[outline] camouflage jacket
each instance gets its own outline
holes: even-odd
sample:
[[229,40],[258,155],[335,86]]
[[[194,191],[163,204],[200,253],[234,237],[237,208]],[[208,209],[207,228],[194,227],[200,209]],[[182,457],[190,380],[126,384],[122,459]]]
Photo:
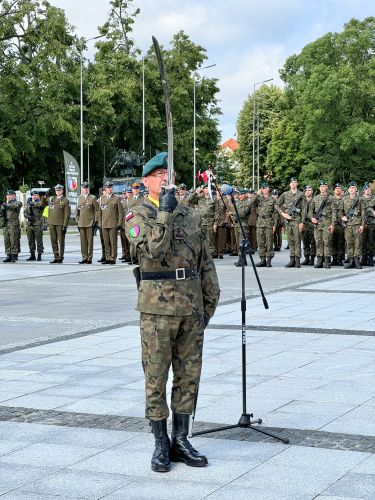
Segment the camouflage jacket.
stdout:
[[313,230],[315,225],[311,222],[311,218],[309,212],[313,198],[309,199],[307,199],[305,195],[302,201],[302,220],[301,220],[305,227],[305,230]]
[[24,215],[26,222],[26,226],[43,226],[43,212],[46,205],[45,199],[37,202],[30,200],[27,204],[24,210]]
[[141,280],[138,297],[137,310],[151,314],[185,316],[195,314],[206,315],[209,319],[213,316],[218,302],[220,293],[216,271],[212,258],[207,248],[199,214],[190,207],[178,205],[173,213],[161,212],[149,199],[129,210],[125,216],[126,222],[125,233],[137,255],[141,273],[148,272],[174,272],[178,269],[196,268],[197,272],[195,276],[183,279],[157,279]]
[[197,209],[201,217],[202,223],[204,225],[213,225],[215,218],[215,207],[216,205],[215,200],[213,200],[209,197],[202,196],[197,198]]
[[366,225],[372,224],[371,225],[375,224],[375,215],[374,211],[375,203],[375,196],[371,195],[370,197],[366,197],[364,196],[362,197],[365,213],[365,221]]
[[[294,193],[290,190],[286,191],[280,195],[276,202],[276,208],[281,215],[282,212],[287,213],[292,217],[291,221],[301,222],[302,218],[302,201],[304,197],[303,193],[298,190]],[[296,210],[292,211],[294,207]]]
[[[348,226],[358,225],[365,226],[365,209],[364,204],[362,199],[357,195],[353,198],[348,195],[343,197],[339,206],[339,217],[342,218],[342,216],[347,216],[348,220],[345,224]],[[347,213],[351,211],[353,212],[350,217]],[[354,205],[354,209],[352,209]]]
[[335,203],[333,197],[327,194],[325,195],[319,194],[314,196],[312,200],[309,208],[308,217],[310,220],[314,218],[318,219],[317,227],[335,225],[337,218],[337,212]]
[[276,228],[278,221],[278,213],[276,209],[275,202],[271,195],[267,198],[260,194],[249,200],[250,204],[250,212],[253,206],[257,207],[258,216],[256,226],[266,228],[264,227],[272,228],[274,225]]
[[11,200],[13,201],[6,202],[2,205],[3,209],[6,213],[6,222],[8,226],[11,225],[18,225],[20,224],[19,219],[19,214],[22,207],[22,203],[17,200]]

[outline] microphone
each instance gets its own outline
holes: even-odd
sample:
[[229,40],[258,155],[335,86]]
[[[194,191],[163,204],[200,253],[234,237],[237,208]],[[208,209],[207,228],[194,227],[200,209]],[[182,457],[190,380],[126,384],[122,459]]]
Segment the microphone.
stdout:
[[233,192],[233,186],[232,186],[228,184],[222,184],[221,187],[221,192],[223,196],[231,195]]

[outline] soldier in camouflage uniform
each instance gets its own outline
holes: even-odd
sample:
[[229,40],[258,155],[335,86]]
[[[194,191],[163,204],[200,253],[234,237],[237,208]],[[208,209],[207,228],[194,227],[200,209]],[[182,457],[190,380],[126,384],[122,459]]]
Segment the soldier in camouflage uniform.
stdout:
[[[363,236],[363,243],[361,265],[374,266],[373,258],[375,250],[375,243],[374,239],[375,233],[375,218],[372,212],[371,205],[374,201],[374,197],[372,193],[370,185],[366,183],[363,188],[363,194],[362,199],[364,204],[365,214],[365,226]],[[367,209],[370,207],[370,210]]]
[[275,231],[278,217],[278,213],[275,207],[275,201],[270,194],[269,184],[265,183],[261,183],[261,194],[256,196],[250,200],[251,208],[255,206],[258,214],[257,221],[257,238],[259,250],[260,262],[255,265],[258,267],[272,267],[271,261],[274,256],[273,236]]
[[336,215],[336,221],[334,231],[332,238],[332,265],[334,266],[338,265],[342,267],[345,256],[345,225],[339,216],[339,210],[343,196],[343,192],[342,187],[340,183],[335,183],[333,187],[334,187],[334,191],[333,198],[335,205]]
[[316,247],[314,235],[314,225],[311,221],[309,214],[309,211],[313,197],[313,190],[311,186],[305,185],[304,192],[305,196],[302,203],[302,221],[304,226],[302,234],[302,238],[304,255],[305,259],[302,263],[302,265],[314,265],[314,261],[316,254]]
[[238,261],[233,264],[237,267],[241,267],[243,265],[247,266],[247,261],[246,256],[243,263],[240,248],[241,240],[249,238],[248,217],[252,206],[252,202],[247,198],[246,189],[239,189],[238,195],[235,195],[237,208],[238,212],[241,222],[244,233],[244,235],[242,234],[241,225],[237,219],[237,215],[234,210],[233,206],[231,214],[234,220],[236,238],[237,246],[237,250],[239,257]]
[[[190,208],[178,204],[174,190],[161,190],[167,181],[167,153],[159,153],[143,167],[143,181],[149,190],[149,197],[126,213],[126,233],[138,256],[139,268],[139,291],[137,308],[141,314],[142,362],[145,374],[146,396],[146,417],[150,419],[155,439],[155,448],[151,462],[152,471],[165,472],[170,471],[170,460],[183,462],[191,466],[205,466],[208,460],[193,448],[187,439],[189,416],[193,411],[200,378],[204,329],[213,315],[219,298],[219,290],[216,272],[203,232],[199,213]],[[173,371],[171,406],[173,414],[171,444],[167,432],[167,420],[169,413],[166,397],[166,386],[171,363]]]
[[14,190],[8,190],[6,196],[6,202],[1,205],[1,215],[3,222],[3,231],[5,251],[7,256],[2,262],[17,262],[19,250],[20,227],[19,214],[23,204],[16,199],[16,194]]
[[[251,252],[254,254],[258,247],[257,238],[257,221],[258,215],[256,206],[252,205],[250,211],[248,219],[249,243],[250,241]],[[256,195],[255,189],[249,189],[247,195],[249,200],[252,200]]]
[[290,189],[281,194],[277,201],[276,206],[278,211],[285,221],[286,225],[288,243],[290,251],[290,260],[286,267],[295,267],[300,268],[301,246],[301,231],[303,230],[302,217],[302,205],[303,193],[298,190],[298,180],[293,176],[290,180]]
[[348,189],[348,196],[342,198],[339,210],[339,215],[342,221],[346,224],[345,231],[345,237],[348,257],[349,261],[343,267],[347,269],[352,268],[361,269],[360,258],[362,254],[362,236],[364,231],[365,219],[365,210],[364,203],[358,194],[356,182],[350,181]]
[[[43,252],[43,212],[46,205],[45,199],[41,200],[40,196],[38,192],[33,192],[31,196],[31,200],[29,200],[24,210],[24,215],[26,222],[26,229],[30,253],[30,257],[26,261],[42,261],[41,256]],[[37,259],[35,253],[36,249],[37,251]]]
[[203,187],[198,188],[196,192],[191,196],[189,201],[190,205],[195,205],[201,217],[202,222],[202,226],[204,230],[211,255],[216,258],[214,240],[214,229],[213,229],[215,218],[215,200],[211,200],[208,190],[208,186],[204,185]]
[[328,269],[332,266],[330,261],[332,253],[332,235],[334,231],[337,214],[333,197],[328,194],[328,183],[324,180],[320,180],[319,185],[320,194],[315,196],[312,201],[309,209],[308,216],[314,225],[314,235],[316,244],[317,262],[314,267],[317,268],[324,268]]

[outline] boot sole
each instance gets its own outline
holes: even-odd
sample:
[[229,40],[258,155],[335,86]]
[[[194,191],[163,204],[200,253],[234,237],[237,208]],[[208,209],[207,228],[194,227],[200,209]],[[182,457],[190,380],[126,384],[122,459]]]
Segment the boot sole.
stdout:
[[199,462],[191,461],[177,455],[171,454],[170,457],[170,461],[173,462],[180,462],[192,467],[204,467],[208,465],[208,461],[207,460],[204,462]]
[[171,466],[167,467],[168,466],[159,466],[151,465],[151,469],[155,472],[169,472],[171,470]]

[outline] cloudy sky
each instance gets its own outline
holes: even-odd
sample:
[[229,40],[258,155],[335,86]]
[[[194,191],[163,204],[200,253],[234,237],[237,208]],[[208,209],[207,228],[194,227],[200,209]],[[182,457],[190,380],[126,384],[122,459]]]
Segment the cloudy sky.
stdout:
[[[281,85],[278,71],[283,65],[288,56],[299,52],[308,43],[328,32],[341,31],[344,24],[353,17],[361,20],[368,16],[374,15],[372,2],[367,0],[184,0],[134,0],[133,4],[141,10],[134,26],[133,36],[137,45],[145,51],[150,47],[152,35],[156,36],[161,44],[167,45],[176,32],[183,30],[189,35],[192,41],[206,47],[208,59],[207,64],[217,65],[201,73],[219,79],[221,106],[223,113],[220,119],[223,141],[234,136],[238,114],[246,98],[253,90],[254,83],[273,77],[275,84]],[[110,7],[109,0],[49,0],[52,4],[64,9],[70,23],[75,26],[78,35],[88,38],[97,35],[97,26],[104,24]]]

